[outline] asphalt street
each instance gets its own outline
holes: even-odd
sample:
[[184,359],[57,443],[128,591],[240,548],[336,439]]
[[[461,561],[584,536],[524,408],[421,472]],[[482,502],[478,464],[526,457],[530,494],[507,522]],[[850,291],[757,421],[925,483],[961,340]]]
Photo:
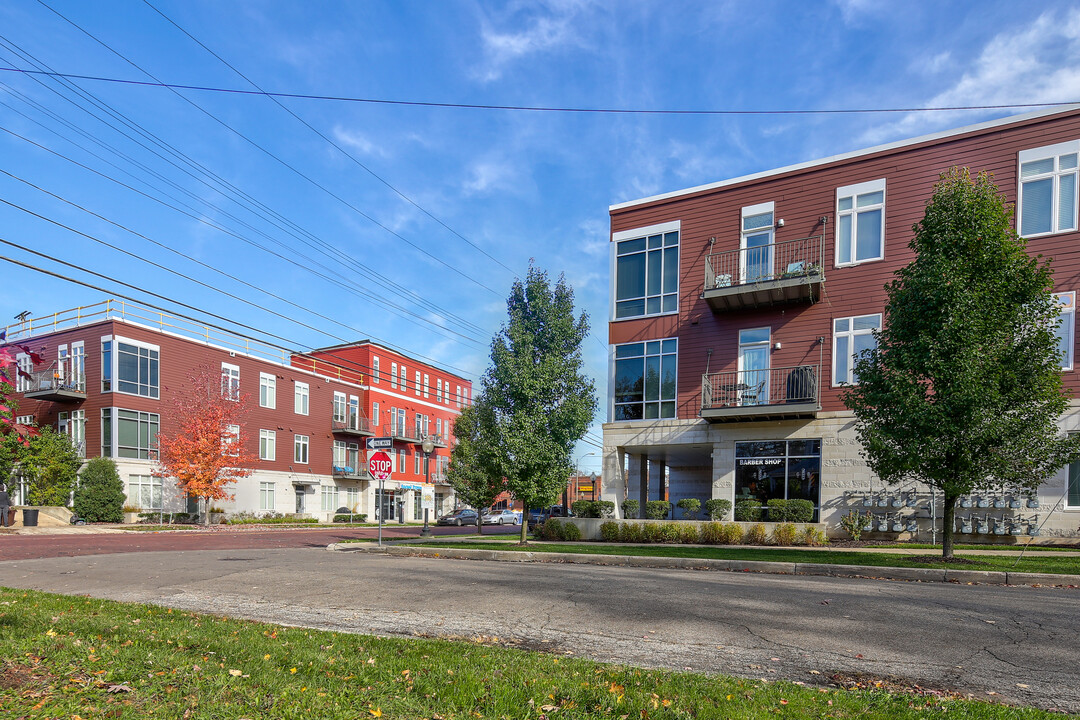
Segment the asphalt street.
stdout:
[[1026,705],[1080,712],[1080,591],[1064,588],[990,586],[543,563],[505,563],[333,552],[302,548],[242,548],[16,560],[0,563],[4,585],[162,605],[286,624],[362,633],[496,639],[511,644],[613,662],[816,683],[833,676],[876,678],[1000,699]]

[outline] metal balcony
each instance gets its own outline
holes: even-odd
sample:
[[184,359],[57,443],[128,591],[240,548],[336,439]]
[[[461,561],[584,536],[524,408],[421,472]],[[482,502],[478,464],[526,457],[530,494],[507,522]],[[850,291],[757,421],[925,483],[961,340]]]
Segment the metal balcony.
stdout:
[[332,416],[332,432],[346,435],[367,436],[373,436],[374,432],[368,419],[362,416],[343,417],[339,416]]
[[430,434],[425,436],[432,441],[435,447],[439,448],[443,448],[447,447],[447,439],[444,435],[438,434]]
[[365,481],[371,479],[370,475],[366,467],[359,465],[355,466],[350,465],[344,466],[333,465],[332,469],[332,475],[334,479],[347,480],[361,480]]
[[406,423],[390,423],[383,426],[383,436],[392,438],[395,440],[413,443],[417,443],[421,442],[419,437],[420,433]]
[[765,419],[771,420],[805,418],[813,418],[820,410],[820,365],[808,365],[757,370],[717,372],[703,375],[701,417],[712,422],[729,422]]
[[28,388],[23,394],[28,399],[45,400],[57,402],[78,402],[86,399],[87,395],[84,374],[67,372],[62,378],[55,369],[30,372],[30,379],[22,378]]
[[773,305],[817,301],[820,297],[824,276],[823,237],[819,235],[761,246],[710,254],[705,258],[705,281],[703,297],[714,312],[765,307]]

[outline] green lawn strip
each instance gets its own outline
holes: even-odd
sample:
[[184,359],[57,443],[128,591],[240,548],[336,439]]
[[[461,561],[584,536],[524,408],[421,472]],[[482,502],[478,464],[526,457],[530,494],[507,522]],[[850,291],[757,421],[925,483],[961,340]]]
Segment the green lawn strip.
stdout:
[[[1068,545],[1064,546],[1012,544],[1008,545],[998,544],[955,544],[954,550],[975,550],[1007,553],[1014,552],[1076,552],[1080,549],[1080,545]],[[871,548],[909,549],[924,549],[941,551],[941,544],[917,543],[892,543],[871,546]]]
[[16,718],[217,718],[357,719],[378,717],[453,720],[472,718],[763,718],[767,717],[893,719],[942,717],[978,720],[1050,718],[1050,713],[940,695],[811,687],[790,683],[639,669],[471,642],[380,638],[275,626],[147,606],[0,588],[0,716]]
[[[963,556],[972,563],[952,564],[917,561],[907,555],[866,551],[794,550],[778,548],[748,548],[665,545],[613,545],[584,543],[578,544],[533,542],[523,547],[515,543],[495,543],[443,542],[424,542],[422,547],[476,549],[628,556],[662,557],[798,563],[817,563],[874,567],[936,568],[1066,574],[1080,575],[1080,556],[1046,556],[1018,558],[1014,556]],[[933,551],[928,551],[926,556],[934,556]]]

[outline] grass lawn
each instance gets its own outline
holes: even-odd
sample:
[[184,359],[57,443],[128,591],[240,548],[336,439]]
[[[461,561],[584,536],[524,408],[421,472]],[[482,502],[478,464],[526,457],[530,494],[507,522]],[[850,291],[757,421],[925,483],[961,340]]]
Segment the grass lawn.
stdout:
[[388,639],[282,627],[131,604],[0,588],[0,716],[11,718],[160,718],[175,719],[304,718],[428,718],[435,720],[478,718],[560,718],[620,720],[644,718],[823,718],[898,719],[934,717],[980,719],[1061,717],[1033,709],[1014,708],[934,694],[890,693],[883,689],[853,690],[639,669],[471,642],[412,639]]
[[[424,542],[423,547],[474,548],[519,551],[690,558],[801,563],[819,563],[876,567],[898,567],[941,568],[1065,574],[1080,574],[1080,556],[1064,556],[1054,553],[1029,554],[1020,559],[1015,552],[1002,556],[965,556],[971,563],[955,564],[917,560],[911,555],[866,551],[833,551],[826,549],[787,549],[762,547],[756,548],[714,546],[710,547],[674,545],[612,545],[588,543],[531,543],[524,548],[512,542],[500,543],[441,542]],[[928,550],[922,557],[941,556],[939,550]]]

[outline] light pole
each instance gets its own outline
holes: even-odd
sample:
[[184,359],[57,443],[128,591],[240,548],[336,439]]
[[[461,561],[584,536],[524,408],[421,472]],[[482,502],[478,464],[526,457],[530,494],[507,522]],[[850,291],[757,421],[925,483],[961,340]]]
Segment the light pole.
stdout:
[[[434,448],[434,443],[430,437],[425,436],[422,445],[424,456],[425,484],[430,484],[430,455]],[[428,525],[429,511],[428,507],[423,509],[424,519],[424,526],[420,535],[422,537],[430,537],[432,533]]]

